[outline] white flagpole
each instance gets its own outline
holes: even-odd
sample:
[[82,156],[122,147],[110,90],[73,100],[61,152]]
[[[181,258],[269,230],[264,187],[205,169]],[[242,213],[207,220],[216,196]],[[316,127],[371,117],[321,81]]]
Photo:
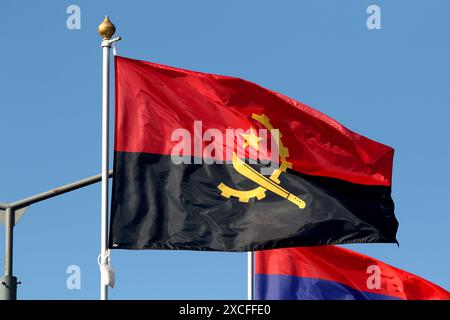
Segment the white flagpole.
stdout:
[[101,274],[100,293],[100,300],[108,300],[108,285],[106,279],[109,266],[108,239],[108,183],[109,161],[109,89],[110,79],[109,75],[110,49],[112,44],[121,38],[111,39],[115,32],[115,28],[107,16],[98,28],[98,32],[103,40],[101,44],[103,52],[103,76],[102,99],[102,167],[101,174],[102,178],[101,187],[102,192],[101,199],[101,242],[100,265]]
[[247,300],[253,300],[254,298],[254,293],[253,295],[254,287],[254,253],[251,251],[247,253]]

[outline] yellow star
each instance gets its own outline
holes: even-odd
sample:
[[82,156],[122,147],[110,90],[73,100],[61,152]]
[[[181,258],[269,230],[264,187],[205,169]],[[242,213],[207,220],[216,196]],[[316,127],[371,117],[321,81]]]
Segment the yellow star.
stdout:
[[263,138],[258,137],[255,133],[253,129],[254,128],[250,128],[250,134],[241,134],[241,136],[243,136],[245,140],[243,147],[249,146],[255,149],[255,150],[259,150],[259,141],[263,140]]

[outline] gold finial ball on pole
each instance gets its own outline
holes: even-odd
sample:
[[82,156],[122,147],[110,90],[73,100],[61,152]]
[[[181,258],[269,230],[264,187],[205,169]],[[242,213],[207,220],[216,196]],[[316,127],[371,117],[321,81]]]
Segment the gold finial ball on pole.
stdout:
[[98,32],[101,37],[105,40],[111,39],[111,38],[114,34],[116,30],[114,24],[110,21],[108,16],[106,16],[104,20],[98,27]]

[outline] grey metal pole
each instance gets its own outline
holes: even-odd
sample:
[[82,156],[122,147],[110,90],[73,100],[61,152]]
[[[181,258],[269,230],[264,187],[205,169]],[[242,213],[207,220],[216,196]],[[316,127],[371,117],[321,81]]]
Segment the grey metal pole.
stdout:
[[[16,209],[26,207],[38,202],[52,198],[60,195],[66,193],[88,186],[101,181],[102,179],[102,174],[99,174],[71,183],[52,189],[48,191],[33,195],[11,203],[6,204],[6,208],[10,207]],[[113,174],[113,170],[110,170],[107,177],[111,178]]]
[[0,300],[16,300],[17,284],[17,278],[13,276],[13,235],[15,220],[15,213],[13,208],[10,207],[6,208],[5,223],[5,272],[4,276],[0,280]]
[[13,216],[14,212],[11,207],[6,209],[5,222],[5,276],[12,276],[13,266],[12,254],[13,250],[13,224],[14,218]]
[[[10,203],[4,203],[0,202],[0,209],[5,211],[5,217],[4,221],[5,227],[5,273],[0,279],[0,300],[16,300],[17,296],[17,278],[13,274],[13,237],[14,227],[21,215],[20,210],[24,211],[24,208],[32,204],[52,198],[93,184],[101,181],[103,175],[99,174],[65,185],[61,186],[45,192],[41,193]],[[112,178],[113,173],[112,169],[108,173],[108,178]],[[19,216],[15,216],[17,212]]]

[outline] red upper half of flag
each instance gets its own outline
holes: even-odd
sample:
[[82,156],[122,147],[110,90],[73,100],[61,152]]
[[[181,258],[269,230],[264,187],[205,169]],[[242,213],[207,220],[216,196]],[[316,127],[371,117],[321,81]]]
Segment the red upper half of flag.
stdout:
[[[450,300],[450,293],[444,289],[420,277],[389,265],[370,257],[347,249],[334,246],[319,246],[317,247],[310,247],[279,249],[260,251],[256,252],[256,263],[255,270],[256,274],[284,275],[333,281],[350,287],[357,290],[376,294],[385,295],[407,300]],[[378,287],[373,287],[375,272],[381,277]]]
[[[214,129],[225,137],[227,129],[253,130],[268,128],[259,121],[255,121],[254,115],[265,116],[274,129],[279,129],[282,143],[289,151],[288,161],[292,163],[293,170],[306,174],[336,178],[359,184],[391,186],[393,149],[355,133],[324,114],[306,105],[253,83],[237,78],[197,72],[121,57],[115,57],[116,97],[115,152],[141,152],[167,155],[171,155],[179,141],[171,139],[176,129],[183,129],[192,134],[192,140],[200,139],[201,148],[194,148],[194,141],[186,156],[202,157],[207,144],[213,144],[217,147],[213,156],[220,160],[230,160],[230,153],[224,141],[212,138],[207,141],[201,141],[202,136],[208,129]],[[201,127],[197,132],[194,125],[200,121]],[[241,144],[236,141],[237,149],[242,148]],[[246,156],[251,148],[247,146]]]

